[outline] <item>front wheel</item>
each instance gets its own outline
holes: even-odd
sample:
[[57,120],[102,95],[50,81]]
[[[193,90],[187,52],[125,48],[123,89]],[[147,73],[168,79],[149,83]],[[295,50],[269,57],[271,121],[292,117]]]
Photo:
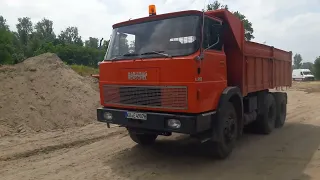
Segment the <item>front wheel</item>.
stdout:
[[129,129],[128,131],[131,139],[135,142],[140,145],[150,145],[154,143],[158,135],[156,134],[137,133],[136,131],[133,131]]
[[238,120],[235,108],[231,102],[227,102],[223,107],[221,110],[218,120],[220,125],[221,138],[219,142],[210,142],[211,145],[213,149],[210,149],[214,151],[214,156],[219,159],[224,159],[228,157],[231,153],[235,145],[236,140],[238,136]]

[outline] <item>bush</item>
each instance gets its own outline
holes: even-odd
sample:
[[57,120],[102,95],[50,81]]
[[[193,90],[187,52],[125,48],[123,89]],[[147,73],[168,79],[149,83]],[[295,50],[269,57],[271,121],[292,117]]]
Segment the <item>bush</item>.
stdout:
[[99,74],[99,70],[95,68],[90,67],[82,65],[71,65],[71,68],[76,72],[82,76],[90,76],[92,74]]
[[315,77],[317,80],[320,80],[320,57],[319,57],[315,60],[313,69]]

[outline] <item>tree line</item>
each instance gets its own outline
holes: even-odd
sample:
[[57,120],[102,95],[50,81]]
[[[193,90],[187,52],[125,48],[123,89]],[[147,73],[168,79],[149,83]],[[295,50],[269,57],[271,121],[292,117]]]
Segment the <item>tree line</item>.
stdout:
[[35,24],[34,25],[29,17],[18,18],[18,22],[16,25],[16,31],[11,31],[5,18],[0,15],[0,64],[15,64],[20,62],[27,58],[49,52],[56,53],[62,60],[68,64],[75,64],[93,67],[97,67],[97,63],[102,60],[107,48],[109,41],[105,39],[102,43],[101,47],[98,47],[99,42],[98,38],[91,37],[83,42],[77,27],[68,27],[57,35],[54,32],[53,25],[53,21],[45,18]]
[[[29,17],[18,18],[18,22],[16,25],[16,31],[11,31],[4,17],[0,15],[0,64],[15,64],[20,62],[27,58],[49,52],[55,53],[65,62],[70,65],[74,64],[88,66],[96,68],[99,61],[101,61],[107,49],[110,40],[104,40],[99,48],[99,38],[91,37],[83,42],[82,38],[79,34],[77,27],[68,27],[57,35],[54,32],[53,25],[53,21],[45,18],[35,24],[34,25]],[[318,80],[320,78],[320,55],[313,63],[309,62],[304,62],[300,54],[296,54],[294,57],[294,62],[293,69],[303,68],[311,70]],[[245,30],[245,39],[249,41],[254,39],[253,33],[254,31],[252,24],[243,14],[238,11],[230,11],[243,22]],[[207,5],[205,11],[221,9],[229,9],[229,5],[222,5],[219,1],[215,1]],[[127,41],[128,49],[130,46]]]
[[[101,47],[98,47],[99,42],[98,38],[91,37],[83,42],[82,38],[79,34],[77,27],[68,27],[57,35],[54,32],[53,21],[45,18],[35,24],[34,25],[29,17],[18,18],[18,22],[16,25],[16,31],[11,31],[4,17],[0,15],[0,64],[15,64],[20,62],[27,58],[49,52],[56,53],[62,60],[68,64],[75,64],[93,67],[97,67],[97,63],[102,60],[108,46],[109,42],[108,40],[104,40]],[[252,24],[248,21],[244,15],[237,11],[232,12],[243,21],[245,29],[245,36],[248,41],[254,38]],[[223,8],[228,9],[228,5],[223,5],[216,0],[213,4],[208,4],[206,10],[214,10]],[[129,48],[129,44],[127,43]]]
[[293,58],[293,62],[292,69],[309,69],[316,78],[316,79],[320,80],[320,56],[315,59],[314,63],[312,62],[303,62],[303,59],[301,55],[299,54],[295,54],[295,56]]

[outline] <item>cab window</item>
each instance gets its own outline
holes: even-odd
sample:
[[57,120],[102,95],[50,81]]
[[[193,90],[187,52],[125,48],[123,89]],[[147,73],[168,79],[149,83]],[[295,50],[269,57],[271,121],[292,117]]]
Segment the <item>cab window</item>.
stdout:
[[222,41],[222,36],[221,32],[223,31],[219,30],[219,28],[221,29],[221,25],[222,26],[220,22],[210,18],[206,17],[205,16],[204,23],[204,29],[203,36],[204,34],[203,41],[203,47],[204,49],[208,48],[214,50],[222,51],[223,44]]

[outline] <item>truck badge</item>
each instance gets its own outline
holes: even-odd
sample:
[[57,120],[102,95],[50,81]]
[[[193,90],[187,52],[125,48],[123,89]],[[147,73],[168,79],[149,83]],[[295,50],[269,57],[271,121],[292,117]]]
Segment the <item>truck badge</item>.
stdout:
[[128,80],[147,80],[147,72],[128,72]]

